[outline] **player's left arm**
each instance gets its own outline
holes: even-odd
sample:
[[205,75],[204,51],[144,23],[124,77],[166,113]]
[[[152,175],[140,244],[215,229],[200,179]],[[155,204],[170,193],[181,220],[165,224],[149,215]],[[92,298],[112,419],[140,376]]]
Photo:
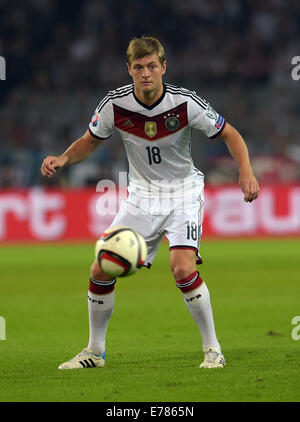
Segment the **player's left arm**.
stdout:
[[230,153],[239,166],[239,184],[244,194],[244,202],[251,202],[257,198],[259,193],[259,184],[253,173],[249,157],[248,149],[245,142],[243,138],[237,130],[227,122],[220,136],[224,141]]

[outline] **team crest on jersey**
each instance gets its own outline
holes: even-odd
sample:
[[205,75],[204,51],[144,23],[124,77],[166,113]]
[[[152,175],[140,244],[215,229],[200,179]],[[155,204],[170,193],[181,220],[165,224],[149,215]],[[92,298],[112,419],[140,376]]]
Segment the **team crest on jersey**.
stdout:
[[169,116],[165,121],[165,127],[170,131],[176,131],[180,126],[180,120],[175,116]]
[[153,137],[157,134],[157,126],[156,122],[150,121],[146,121],[144,126],[144,130],[148,137],[152,138]]

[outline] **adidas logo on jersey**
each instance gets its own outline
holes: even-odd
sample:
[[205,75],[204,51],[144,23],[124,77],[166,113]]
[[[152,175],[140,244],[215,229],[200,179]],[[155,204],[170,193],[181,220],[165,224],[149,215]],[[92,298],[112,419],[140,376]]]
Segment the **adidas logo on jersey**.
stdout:
[[135,126],[131,121],[129,118],[128,120],[123,123],[123,126],[130,127],[134,127]]

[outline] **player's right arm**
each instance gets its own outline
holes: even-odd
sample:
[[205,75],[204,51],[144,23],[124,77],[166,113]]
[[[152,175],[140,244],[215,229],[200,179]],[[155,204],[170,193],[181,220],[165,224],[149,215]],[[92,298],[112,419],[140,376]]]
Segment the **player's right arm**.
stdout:
[[57,168],[78,163],[84,160],[99,146],[103,139],[99,139],[92,135],[88,129],[84,135],[71,144],[69,148],[60,156],[49,156],[45,158],[42,164],[41,168],[41,172],[43,176],[49,178],[55,173]]

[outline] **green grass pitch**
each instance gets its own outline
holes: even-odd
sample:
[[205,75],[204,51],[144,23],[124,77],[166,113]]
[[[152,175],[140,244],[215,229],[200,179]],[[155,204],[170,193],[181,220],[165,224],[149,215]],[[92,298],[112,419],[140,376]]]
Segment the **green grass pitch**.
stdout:
[[93,244],[63,245],[1,246],[0,314],[6,320],[6,340],[0,340],[0,402],[43,402],[213,402],[267,402],[300,401],[300,381],[299,372],[300,342],[292,339],[292,318],[300,313],[299,240],[292,239],[212,241],[204,239],[200,249],[205,263],[198,268],[210,291],[217,334],[227,361],[225,369],[198,369],[203,357],[201,336],[186,307],[181,293],[175,286],[169,267],[167,244],[162,244],[151,270],[143,269],[134,276],[119,280],[116,287],[116,307],[108,328],[106,347],[107,357],[105,368],[61,372],[57,368],[60,363],[71,358],[88,344],[88,323],[87,296],[89,269],[93,256]]

